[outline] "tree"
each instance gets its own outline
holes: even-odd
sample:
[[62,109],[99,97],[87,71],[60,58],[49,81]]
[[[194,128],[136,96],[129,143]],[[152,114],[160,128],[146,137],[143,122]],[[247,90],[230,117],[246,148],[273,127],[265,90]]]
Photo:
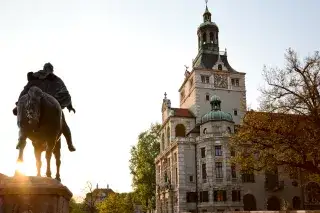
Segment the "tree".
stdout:
[[92,183],[88,181],[84,190],[86,192],[86,196],[84,200],[83,201],[83,209],[87,212],[92,213],[96,213],[97,211],[97,204],[99,197],[97,193],[100,192],[94,189],[93,188]]
[[98,204],[98,212],[103,213],[132,213],[134,210],[134,203],[133,201],[130,193],[123,193],[121,194],[115,193],[108,195],[107,199]]
[[85,213],[85,211],[83,209],[83,204],[81,203],[77,203],[74,198],[72,198],[69,203],[70,209],[70,213]]
[[141,203],[147,210],[151,210],[155,208],[155,202],[156,180],[156,176],[155,163],[154,161],[160,150],[160,142],[159,144],[160,136],[160,132],[161,124],[151,124],[150,129],[139,134],[137,144],[131,148],[130,170],[133,177],[132,182],[133,187],[138,199]]
[[318,166],[320,163],[320,108],[320,59],[319,52],[315,52],[313,55],[306,57],[304,61],[299,60],[297,53],[290,48],[285,55],[286,64],[283,69],[275,68],[264,68],[263,74],[267,85],[261,89],[261,94],[260,112],[251,111],[246,113],[241,126],[231,140],[231,144],[238,154],[234,160],[241,165],[244,170],[258,170],[271,169],[277,166],[282,166],[287,172],[294,173],[297,169],[301,169],[310,175],[320,176],[320,169]]

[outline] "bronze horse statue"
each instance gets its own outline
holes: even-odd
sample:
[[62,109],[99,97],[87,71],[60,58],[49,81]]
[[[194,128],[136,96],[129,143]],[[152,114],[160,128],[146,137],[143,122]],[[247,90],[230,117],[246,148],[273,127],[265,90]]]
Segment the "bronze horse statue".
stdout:
[[37,176],[41,176],[40,172],[42,163],[41,160],[41,154],[44,150],[46,153],[46,159],[47,163],[46,176],[51,177],[50,161],[53,153],[56,160],[56,179],[61,182],[60,175],[60,168],[61,162],[60,158],[61,154],[60,152],[61,144],[61,133],[65,136],[67,141],[71,141],[71,134],[64,134],[64,131],[66,123],[62,109],[58,101],[52,96],[42,91],[39,87],[34,86],[29,89],[28,93],[20,97],[17,104],[17,122],[19,129],[19,142],[20,142],[18,162],[23,162],[23,154],[26,143],[26,139],[29,138],[32,142],[34,148],[34,152],[36,160]]

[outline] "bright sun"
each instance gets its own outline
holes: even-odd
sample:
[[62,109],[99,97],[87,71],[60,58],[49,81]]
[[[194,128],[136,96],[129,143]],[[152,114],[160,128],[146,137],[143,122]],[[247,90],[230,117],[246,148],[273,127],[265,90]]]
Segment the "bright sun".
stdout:
[[21,174],[28,176],[36,176],[36,165],[35,158],[32,145],[29,143],[27,143],[27,145],[24,151],[24,162],[17,162],[16,165],[16,171],[20,173]]

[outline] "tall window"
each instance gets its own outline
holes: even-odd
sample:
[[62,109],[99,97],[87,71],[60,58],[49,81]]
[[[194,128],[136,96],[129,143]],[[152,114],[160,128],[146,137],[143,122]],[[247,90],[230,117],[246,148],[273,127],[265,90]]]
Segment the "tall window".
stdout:
[[210,32],[209,36],[210,34],[210,43],[213,43],[214,37],[214,36],[213,32]]
[[238,110],[236,109],[234,109],[234,116],[237,116],[238,114]]
[[236,171],[236,167],[233,163],[231,166],[231,174],[232,178],[237,178]]
[[217,145],[219,146],[215,146],[215,156],[222,156],[222,149],[221,145]]
[[232,81],[231,82],[232,86],[239,87],[239,79],[235,78],[230,80]]
[[200,191],[200,202],[208,202],[209,200],[209,198],[208,191]]
[[210,98],[209,94],[206,94],[205,99],[207,101],[211,100],[210,99]]
[[222,162],[216,162],[215,164],[216,178],[223,178],[223,175]]
[[167,141],[168,147],[170,144],[170,134],[171,136],[170,131],[170,127],[168,127],[167,130]]
[[205,44],[207,39],[206,40],[206,35],[205,31],[202,35],[202,40],[204,45]]
[[255,182],[255,177],[253,173],[242,173],[242,182],[245,183],[250,183]]
[[205,158],[206,154],[205,149],[205,147],[202,147],[201,150],[201,158]]
[[201,75],[201,82],[207,84],[209,83],[209,76],[205,75]]
[[237,202],[241,201],[241,194],[240,190],[232,190],[232,201],[236,202],[235,201]]
[[162,134],[161,141],[161,145],[163,151],[165,148],[165,143],[164,134]]
[[202,179],[205,180],[207,179],[206,164],[205,163],[203,164],[202,165]]
[[227,201],[227,197],[226,192],[225,190],[215,190],[214,193],[214,201],[219,202]]

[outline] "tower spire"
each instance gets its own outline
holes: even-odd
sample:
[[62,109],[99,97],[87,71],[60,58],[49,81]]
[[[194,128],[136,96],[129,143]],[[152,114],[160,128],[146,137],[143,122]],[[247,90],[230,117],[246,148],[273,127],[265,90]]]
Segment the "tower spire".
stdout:
[[208,8],[208,0],[205,0],[205,4],[206,6],[205,11],[203,15],[204,20],[202,21],[207,22],[211,22],[211,14]]

